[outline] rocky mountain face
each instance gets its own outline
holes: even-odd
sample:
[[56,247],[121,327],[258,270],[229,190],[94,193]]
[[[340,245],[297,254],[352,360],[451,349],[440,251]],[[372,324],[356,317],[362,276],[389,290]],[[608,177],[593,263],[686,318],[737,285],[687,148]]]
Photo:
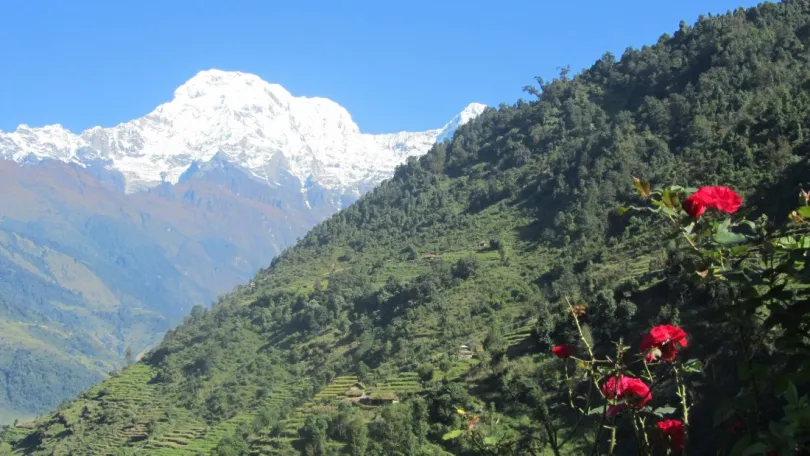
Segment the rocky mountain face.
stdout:
[[246,284],[255,272],[312,227],[386,179],[409,157],[421,155],[485,109],[485,105],[471,104],[440,129],[377,135],[362,134],[345,109],[328,99],[295,97],[283,88],[242,72],[203,71],[175,91],[173,99],[142,118],[109,128],[95,127],[77,135],[57,125],[34,128],[23,125],[12,132],[0,134],[0,266],[0,418],[49,409],[81,390],[123,362],[127,346],[136,354],[157,342],[167,330],[177,324],[196,304],[206,305],[238,284]]

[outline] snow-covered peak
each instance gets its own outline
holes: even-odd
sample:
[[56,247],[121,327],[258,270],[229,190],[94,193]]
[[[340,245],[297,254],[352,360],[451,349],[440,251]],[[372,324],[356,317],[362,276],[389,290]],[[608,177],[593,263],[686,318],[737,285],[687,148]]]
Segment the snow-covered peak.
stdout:
[[60,124],[49,125],[39,128],[32,128],[25,124],[21,124],[14,132],[7,134],[0,132],[0,156],[21,162],[32,156],[39,159],[54,158],[63,161],[70,161],[75,150],[82,144],[77,136],[66,129]]
[[228,72],[214,69],[199,72],[175,90],[173,101],[165,106],[202,105],[226,107],[234,109],[261,105],[269,101],[279,105],[288,105],[293,97],[285,88],[277,84],[271,84],[252,74],[239,72]]
[[395,168],[410,156],[425,154],[435,142],[449,138],[457,128],[481,113],[485,105],[471,104],[443,127],[435,130],[378,135],[362,134],[345,108],[326,98],[295,97],[282,86],[269,83],[252,74],[217,70],[207,70],[200,72],[175,90],[173,99],[141,118],[109,128],[94,127],[77,136],[57,124],[34,129],[23,124],[13,133],[0,133],[0,156],[20,162],[49,158],[83,165],[100,162],[123,175],[129,192],[168,182],[176,183],[192,164],[205,163],[217,156],[244,170],[255,179],[277,186],[285,173],[296,178],[302,188],[314,184],[341,192],[355,193],[392,175]]
[[175,99],[185,97],[194,98],[210,94],[225,94],[233,96],[245,88],[271,86],[256,75],[240,72],[231,72],[214,69],[201,71],[175,90],[174,95]]
[[487,106],[479,103],[471,103],[445,125],[442,129],[436,140],[437,143],[446,141],[451,139],[457,128],[467,123],[481,114],[486,110]]

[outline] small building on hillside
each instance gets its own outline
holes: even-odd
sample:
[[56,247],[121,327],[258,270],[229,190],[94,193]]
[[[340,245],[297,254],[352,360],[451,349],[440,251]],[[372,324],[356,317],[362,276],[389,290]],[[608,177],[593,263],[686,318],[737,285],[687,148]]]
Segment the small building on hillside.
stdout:
[[469,345],[467,344],[462,344],[457,352],[459,359],[470,359],[474,356],[474,352],[471,350]]
[[376,406],[380,406],[390,404],[394,404],[399,403],[399,399],[394,392],[380,391],[382,392],[375,392],[368,395],[364,395],[360,397],[359,402],[364,405]]
[[357,382],[353,383],[343,395],[350,400],[354,401],[358,400],[365,395],[366,386],[361,382]]

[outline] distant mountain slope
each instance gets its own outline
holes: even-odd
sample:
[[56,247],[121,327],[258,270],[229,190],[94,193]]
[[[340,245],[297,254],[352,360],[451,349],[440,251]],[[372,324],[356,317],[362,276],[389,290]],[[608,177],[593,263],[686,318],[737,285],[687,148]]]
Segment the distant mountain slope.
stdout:
[[200,73],[177,90],[174,99],[143,118],[108,129],[95,128],[76,136],[57,125],[40,128],[22,126],[12,133],[0,133],[0,171],[0,326],[0,409],[26,414],[47,410],[89,386],[122,362],[127,347],[136,354],[157,342],[166,330],[179,323],[194,305],[208,305],[217,295],[245,282],[306,231],[393,174],[394,166],[408,157],[425,153],[440,135],[445,138],[485,108],[473,103],[443,128],[422,133],[362,135],[345,110],[330,100],[299,98],[252,75],[211,70]]
[[[190,311],[193,305],[209,303],[221,292],[246,279],[318,219],[264,202],[241,197],[208,176],[130,196],[112,190],[80,167],[49,161],[39,166],[22,168],[10,162],[0,162],[0,215],[0,264],[5,271],[0,275],[0,324],[4,325],[0,371],[10,384],[0,386],[0,403],[22,410],[42,410],[81,390],[122,362],[126,346],[136,351],[145,349]],[[20,368],[22,362],[35,364],[29,368]]]
[[[570,399],[552,395],[565,380],[550,354],[553,344],[574,339],[563,295],[583,303],[585,331],[597,346],[613,351],[610,341],[629,335],[623,342],[637,348],[641,335],[654,323],[676,321],[689,333],[689,356],[716,361],[723,351],[736,350],[729,336],[703,317],[717,296],[693,285],[665,244],[653,242],[661,227],[648,217],[617,217],[616,205],[638,202],[631,183],[634,175],[665,184],[727,184],[745,194],[748,202],[783,191],[778,200],[795,198],[798,183],[807,184],[810,118],[807,76],[810,72],[810,1],[787,1],[701,20],[640,50],[628,50],[619,61],[609,53],[576,78],[566,73],[535,90],[540,99],[486,112],[459,130],[452,141],[397,169],[394,177],[312,230],[297,244],[280,255],[247,286],[238,287],[209,311],[196,311],[138,364],[95,387],[47,417],[9,429],[1,438],[11,454],[50,454],[75,452],[137,454],[482,454],[462,439],[444,440],[445,432],[467,428],[455,408],[496,416],[505,441],[514,442],[514,454],[545,454],[548,429],[538,421],[547,413],[569,443],[564,454],[584,454],[574,417],[558,405]],[[690,454],[715,454],[727,446],[725,423],[714,426],[719,397],[736,392],[736,366],[721,365],[709,375],[698,377],[690,419]],[[616,454],[638,453],[631,436],[621,441]],[[603,414],[583,418],[598,427]]]

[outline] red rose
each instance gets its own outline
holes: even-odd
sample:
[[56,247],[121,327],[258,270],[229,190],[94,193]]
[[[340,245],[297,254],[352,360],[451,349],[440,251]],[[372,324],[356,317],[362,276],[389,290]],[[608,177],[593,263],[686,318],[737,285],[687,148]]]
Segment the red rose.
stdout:
[[701,202],[696,198],[693,198],[694,194],[684,201],[682,205],[683,209],[693,218],[697,219],[698,218],[705,213],[706,205]]
[[745,424],[742,420],[738,420],[731,424],[730,429],[733,432],[735,432],[743,430],[745,426]]
[[647,362],[652,362],[659,357],[663,361],[671,361],[675,359],[678,347],[686,347],[688,343],[685,332],[681,328],[670,325],[662,325],[652,328],[649,334],[645,335],[641,342],[640,351],[646,354]]
[[652,395],[647,385],[639,379],[628,377],[622,375],[618,378],[612,377],[602,386],[601,390],[606,399],[611,400],[624,401],[626,402],[616,405],[611,405],[608,409],[608,415],[613,417],[629,405],[639,409],[643,407],[652,399]]
[[705,186],[700,188],[686,199],[682,205],[683,209],[693,218],[697,218],[704,214],[707,208],[713,208],[726,213],[733,213],[737,211],[742,204],[742,197],[733,190],[725,186]]
[[685,432],[683,424],[680,420],[669,419],[668,420],[664,420],[657,423],[657,427],[660,429],[664,436],[669,442],[670,447],[675,450],[682,450],[684,447],[684,442]]
[[742,204],[742,197],[729,187],[723,186],[718,186],[714,188],[714,196],[715,202],[714,207],[722,212],[733,213],[737,211]]
[[682,205],[683,208],[691,217],[696,218],[700,217],[705,211],[707,207],[713,207],[715,201],[714,192],[714,187],[702,187],[688,197],[686,199]]
[[572,355],[573,351],[572,347],[568,345],[558,345],[552,348],[552,353],[559,358],[563,359],[567,359]]

